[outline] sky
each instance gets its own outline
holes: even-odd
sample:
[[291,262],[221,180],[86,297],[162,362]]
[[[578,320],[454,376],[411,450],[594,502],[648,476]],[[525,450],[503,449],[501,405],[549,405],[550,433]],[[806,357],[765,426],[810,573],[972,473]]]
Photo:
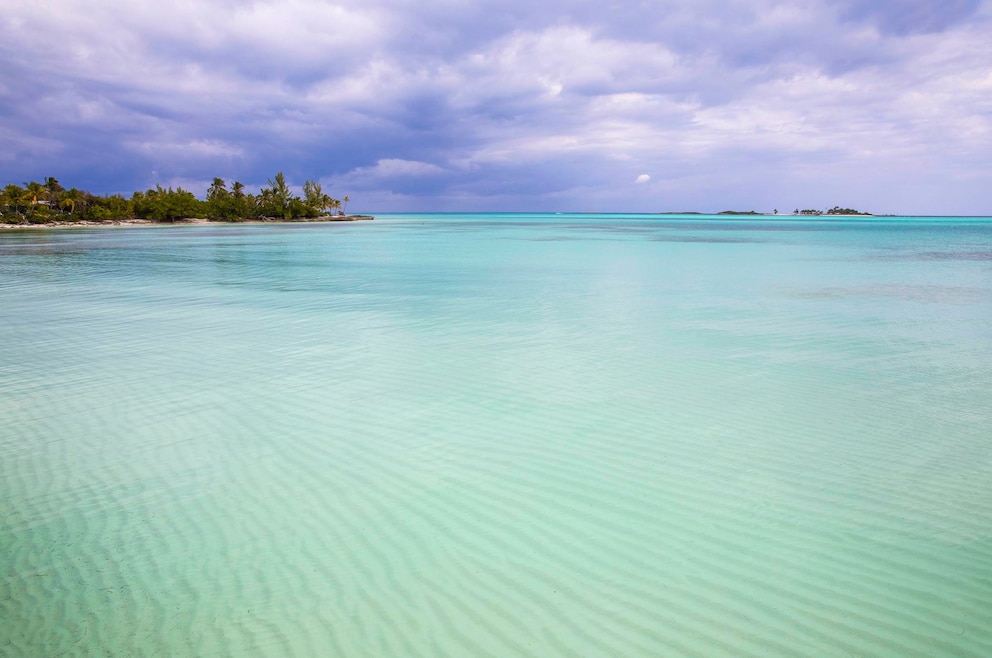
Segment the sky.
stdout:
[[4,0],[0,32],[0,184],[56,177],[64,184],[98,193],[129,192],[159,185],[184,187],[201,196],[215,175],[257,190],[280,170],[296,186],[315,178],[332,197],[349,196],[354,211],[599,211],[648,212],[823,209],[837,205],[883,214],[992,214],[992,0],[485,0],[256,0]]

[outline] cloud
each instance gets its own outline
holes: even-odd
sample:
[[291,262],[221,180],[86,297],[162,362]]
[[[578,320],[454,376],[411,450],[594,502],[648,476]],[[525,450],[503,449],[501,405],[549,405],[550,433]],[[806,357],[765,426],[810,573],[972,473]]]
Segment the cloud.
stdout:
[[394,158],[379,160],[373,167],[363,167],[352,171],[351,175],[381,179],[397,177],[422,176],[442,173],[443,169],[435,164]]
[[[397,0],[183,1],[165,8],[150,2],[65,0],[54,13],[34,1],[11,0],[0,18],[0,114],[0,182],[54,176],[95,192],[128,190],[170,180],[234,179],[263,181],[282,169],[290,180],[319,178],[369,209],[663,209],[843,205],[888,211],[988,212],[992,196],[979,182],[992,176],[992,55],[986,45],[992,19],[989,0],[950,0],[939,7],[923,0],[753,0],[672,0],[653,4],[552,0],[542,3],[502,0],[494,7],[434,0],[413,4]],[[628,187],[650,170],[653,184]]]
[[637,184],[645,184],[651,180],[651,176],[647,174],[641,174],[637,176],[634,182]]
[[882,32],[887,34],[902,35],[939,32],[965,21],[977,11],[981,4],[980,0],[948,0],[938,3],[927,0],[875,0],[871,3],[860,0],[841,0],[838,4],[845,19],[854,22],[863,21],[872,23]]
[[218,140],[196,140],[179,143],[173,143],[160,141],[156,142],[123,142],[124,147],[147,155],[162,156],[169,158],[189,158],[193,159],[208,158],[229,158],[241,156],[244,151],[239,147],[230,145]]

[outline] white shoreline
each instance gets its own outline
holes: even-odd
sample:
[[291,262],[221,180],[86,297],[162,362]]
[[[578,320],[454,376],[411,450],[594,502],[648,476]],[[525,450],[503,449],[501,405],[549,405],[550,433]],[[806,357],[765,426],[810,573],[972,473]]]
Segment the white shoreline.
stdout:
[[172,222],[164,221],[156,221],[135,218],[119,220],[97,221],[86,220],[66,222],[30,223],[0,223],[0,230],[22,230],[45,229],[82,228],[106,228],[130,226],[166,226],[204,224],[237,225],[250,224],[267,224],[276,223],[280,224],[345,222],[374,220],[374,216],[366,215],[345,215],[333,216],[329,215],[311,218],[284,219],[272,218],[258,218],[242,221],[213,220],[202,218],[189,218],[176,220]]

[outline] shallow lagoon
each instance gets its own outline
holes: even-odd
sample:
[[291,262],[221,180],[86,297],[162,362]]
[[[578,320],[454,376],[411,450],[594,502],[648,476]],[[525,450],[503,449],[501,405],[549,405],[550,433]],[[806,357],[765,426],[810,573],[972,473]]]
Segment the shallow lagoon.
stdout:
[[392,215],[363,224],[167,227],[0,233],[0,655],[626,655],[992,655],[992,219],[733,219],[607,215]]

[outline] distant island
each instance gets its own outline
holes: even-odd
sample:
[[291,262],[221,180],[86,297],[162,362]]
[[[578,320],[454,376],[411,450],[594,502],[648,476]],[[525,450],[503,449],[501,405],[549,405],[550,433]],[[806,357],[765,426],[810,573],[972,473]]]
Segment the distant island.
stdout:
[[[800,210],[798,208],[793,211],[792,215],[806,216],[875,216],[871,213],[854,209],[835,206],[827,210],[807,209]],[[726,210],[715,213],[703,213],[694,211],[674,212],[669,211],[652,213],[658,215],[670,215],[674,216],[681,215],[754,216],[778,216],[780,212],[776,209],[770,213],[768,212],[760,212],[753,210],[742,211],[734,210]]]
[[[849,208],[843,208],[835,205],[834,207],[826,210],[808,209],[795,209],[792,214],[804,216],[822,216],[826,215],[843,216],[873,216],[872,213],[857,210]],[[746,211],[726,210],[716,213],[717,215],[740,216],[760,216],[779,215],[777,208],[772,213],[762,212],[751,210]],[[670,212],[656,213],[662,215],[696,215],[704,213],[692,212],[676,213]]]
[[43,183],[32,181],[23,185],[7,184],[0,192],[0,224],[9,226],[202,221],[236,222],[257,221],[349,221],[373,218],[366,215],[347,215],[345,209],[350,197],[338,200],[324,193],[319,182],[307,180],[302,187],[303,197],[291,192],[283,173],[279,172],[256,195],[246,191],[243,184],[236,180],[229,189],[222,178],[214,178],[203,200],[181,187],[166,189],[159,185],[143,192],[137,190],[128,198],[121,194],[97,195],[75,188],[66,189],[53,177],[46,177]]
[[793,214],[804,215],[811,215],[815,216],[822,215],[847,215],[872,216],[872,213],[857,210],[849,208],[843,208],[836,206],[825,211],[814,210],[812,209],[795,210]]

